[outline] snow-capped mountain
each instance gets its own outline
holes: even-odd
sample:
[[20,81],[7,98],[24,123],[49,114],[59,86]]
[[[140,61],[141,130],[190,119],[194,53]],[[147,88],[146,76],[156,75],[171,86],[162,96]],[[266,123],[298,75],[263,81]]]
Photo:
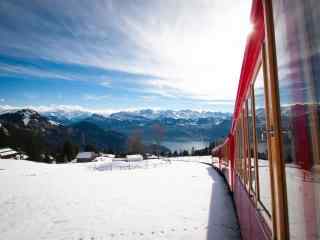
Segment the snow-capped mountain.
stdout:
[[60,124],[41,115],[37,112],[33,110],[29,109],[23,109],[21,110],[12,110],[4,111],[0,112],[0,122],[2,122],[2,124],[8,123],[9,124],[14,124],[18,127],[23,128],[33,129],[35,128],[40,129],[43,131],[48,128],[59,126]]
[[57,110],[53,111],[47,111],[41,112],[42,115],[53,121],[63,124],[68,125],[72,123],[81,121],[91,116],[92,114],[93,113],[82,111],[76,110],[72,111],[68,110]]
[[[166,133],[164,139],[168,141],[181,141],[206,140],[210,141],[215,138],[225,136],[230,127],[231,121],[231,113],[226,113],[205,111],[183,110],[176,111],[172,110],[157,110],[147,109],[135,111],[123,111],[114,113],[110,115],[105,115],[76,110],[61,110],[38,112],[27,109],[21,110],[13,110],[3,111],[0,116],[0,120],[6,118],[8,122],[18,124],[20,128],[42,129],[41,131],[50,132],[58,126],[64,128],[68,127],[72,128],[76,123],[87,122],[93,124],[106,131],[114,131],[129,136],[136,130],[140,130],[144,140],[148,141],[152,141],[153,137],[153,126],[158,123],[164,128]],[[57,132],[65,132],[60,130]]]
[[59,152],[66,140],[71,141],[79,146],[87,144],[92,144],[101,149],[111,149],[114,151],[124,149],[126,145],[126,135],[114,131],[101,129],[96,124],[84,121],[82,121],[66,126],[56,122],[44,116],[33,110],[27,109],[23,109],[21,110],[13,110],[0,112],[0,145],[9,146],[21,149],[26,152],[33,154],[34,151],[38,151],[55,153]]
[[121,111],[110,114],[105,114],[97,113],[75,110],[76,111],[65,110],[45,111],[40,113],[50,119],[56,122],[66,125],[82,121],[88,118],[96,118],[97,121],[105,120],[106,118],[113,119],[121,121],[145,121],[152,120],[177,119],[194,120],[208,118],[212,118],[216,119],[218,123],[224,120],[231,118],[231,113],[216,112],[206,111],[184,110],[180,110],[176,111],[172,110],[162,110],[142,109],[144,110],[128,111]]
[[107,117],[101,115],[95,114],[83,121],[86,121],[92,123],[102,128],[119,132],[129,136],[136,131],[139,131],[145,141],[152,141],[153,137],[153,127],[158,124],[165,130],[164,139],[167,141],[189,141],[206,140],[210,141],[218,137],[222,137],[226,135],[231,125],[231,118],[230,114],[218,113],[211,113],[205,112],[201,113],[192,111],[181,111],[177,112],[173,111],[163,111],[141,110],[143,111],[129,112],[121,112],[113,114]]
[[139,119],[143,118],[152,120],[159,119],[171,118],[174,119],[190,119],[213,118],[217,118],[226,119],[231,117],[231,113],[227,113],[215,112],[205,111],[183,110],[173,111],[175,110],[160,110],[144,109],[146,110],[130,111],[123,111],[111,114],[110,117],[115,119],[122,120],[132,120]]
[[[122,111],[111,113],[103,113],[85,110],[86,109],[73,109],[69,108],[56,108],[51,110],[45,109],[36,109],[37,112],[55,122],[65,124],[70,124],[81,121],[89,117],[95,116],[96,117],[117,119],[122,121],[127,120],[135,120],[140,121],[145,120],[168,119],[166,118],[177,119],[192,119],[194,120],[204,118],[214,118],[222,120],[231,118],[231,113],[216,112],[208,111],[199,111],[186,109],[184,110],[161,110],[145,109],[133,111]],[[10,107],[12,108],[7,108],[4,106],[0,106],[0,114],[17,112],[22,109]]]

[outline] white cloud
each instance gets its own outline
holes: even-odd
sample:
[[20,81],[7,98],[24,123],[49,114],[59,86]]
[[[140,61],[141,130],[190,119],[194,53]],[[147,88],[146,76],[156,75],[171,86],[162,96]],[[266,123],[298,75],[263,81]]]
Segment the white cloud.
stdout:
[[67,73],[59,72],[61,73],[57,72],[51,70],[32,67],[20,66],[12,65],[1,63],[0,64],[0,76],[13,75],[17,74],[25,76],[29,76],[43,78],[50,78],[66,80],[79,80],[80,76],[72,75],[71,75]]
[[[108,108],[102,108],[98,109],[88,108],[78,105],[53,105],[55,104],[47,105],[37,105],[39,106],[31,105],[22,105],[18,106],[8,105],[1,105],[0,103],[0,112],[9,110],[30,109],[34,110],[40,113],[53,112],[59,112],[63,114],[68,115],[68,113],[89,113],[94,114],[92,113],[100,114],[106,116],[110,115],[110,114],[122,111],[129,112],[130,112],[138,111],[143,110],[147,108],[136,107],[138,108],[130,107],[132,108],[120,108],[116,109]],[[168,109],[157,106],[159,107],[154,107],[150,108],[150,107],[147,109],[151,109],[155,111],[168,110]],[[193,111],[204,112],[208,111],[208,109],[206,108],[194,108]],[[169,110],[182,110],[187,108],[182,108],[172,109],[172,108]],[[145,100],[147,101],[152,99],[146,96],[144,96]],[[221,111],[221,109],[219,108],[217,108],[220,109],[216,111]],[[216,104],[219,105],[219,102]]]
[[[39,2],[44,8],[49,10],[57,20],[40,19],[35,8],[27,18],[16,19],[16,16],[27,14],[21,6],[13,6],[8,3],[3,5],[4,10],[9,9],[14,9],[11,14],[12,20],[18,22],[28,33],[21,41],[21,32],[16,32],[5,28],[1,29],[4,37],[0,45],[1,52],[14,48],[31,56],[70,63],[74,63],[160,77],[156,84],[151,85],[146,81],[145,91],[164,96],[176,96],[177,91],[180,95],[200,100],[204,98],[208,100],[223,99],[234,99],[241,68],[241,64],[247,35],[250,30],[249,15],[251,0],[187,0],[127,1],[90,2],[66,1],[55,3],[47,1]],[[43,29],[55,33],[60,31],[64,34],[43,34]],[[52,73],[57,77],[68,79],[73,77]],[[101,86],[109,87],[110,83],[101,79]]]
[[104,81],[100,83],[101,86],[109,88],[111,86],[111,82],[113,81],[110,80],[102,80]]
[[119,111],[120,110],[114,109],[91,109],[78,105],[55,105],[51,104],[53,105],[41,105],[37,106],[29,105],[18,106],[6,105],[0,105],[0,111],[9,110],[28,109],[32,109],[36,111],[41,113],[46,112],[67,112],[65,113],[72,112],[77,112],[92,113],[96,113],[106,115]]

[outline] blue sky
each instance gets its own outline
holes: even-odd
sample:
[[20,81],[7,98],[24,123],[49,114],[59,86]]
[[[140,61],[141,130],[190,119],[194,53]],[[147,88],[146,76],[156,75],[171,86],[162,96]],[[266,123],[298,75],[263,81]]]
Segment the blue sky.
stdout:
[[250,30],[249,16],[250,0],[185,0],[181,1],[163,0],[106,0],[86,1],[70,0],[66,1],[32,0],[28,1],[2,0],[0,4],[0,106],[5,107],[25,106],[42,109],[56,108],[64,106],[92,111],[113,111],[148,108],[159,109],[187,109],[221,111],[232,111],[246,38]]

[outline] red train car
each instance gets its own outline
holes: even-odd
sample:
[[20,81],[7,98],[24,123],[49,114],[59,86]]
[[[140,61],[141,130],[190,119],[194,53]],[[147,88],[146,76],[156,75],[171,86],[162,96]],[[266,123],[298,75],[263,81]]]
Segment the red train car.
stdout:
[[320,115],[320,30],[319,26],[320,18],[320,1],[314,0],[253,0],[251,18],[254,28],[247,41],[235,105],[232,125],[229,135],[223,143],[212,150],[213,160],[212,164],[222,172],[226,178],[233,193],[243,239],[279,239],[320,240]]

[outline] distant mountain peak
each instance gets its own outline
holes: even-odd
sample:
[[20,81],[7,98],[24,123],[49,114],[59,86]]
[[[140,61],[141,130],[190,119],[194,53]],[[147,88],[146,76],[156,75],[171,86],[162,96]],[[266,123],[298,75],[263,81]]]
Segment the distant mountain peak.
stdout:
[[23,128],[32,129],[43,128],[41,129],[52,128],[56,127],[59,125],[57,122],[51,121],[47,118],[41,115],[37,112],[31,109],[18,109],[20,110],[16,110],[4,111],[0,112],[0,121],[3,123],[10,124],[14,124],[18,127]]
[[[212,118],[227,119],[232,117],[231,113],[215,112],[211,111],[197,110],[186,109],[178,110],[156,110],[148,108],[144,109],[131,111],[123,111],[115,112],[111,114],[107,114],[96,112],[92,112],[76,109],[75,110],[69,109],[55,109],[51,111],[48,110],[44,111],[39,111],[41,115],[46,117],[50,120],[56,123],[60,124],[67,125],[84,120],[88,118],[93,118],[98,121],[98,120],[113,119],[121,121],[144,121],[155,120],[172,119],[176,119],[195,120],[205,118]],[[0,107],[0,114],[20,112],[22,114],[26,115],[30,115],[37,114],[37,112],[31,109],[14,109],[8,110]]]
[[160,119],[170,118],[177,119],[194,119],[207,118],[224,117],[228,118],[232,115],[229,113],[214,112],[206,111],[199,111],[187,109],[183,110],[162,110],[142,109],[144,110],[128,111],[123,111],[111,114],[110,116],[111,118],[115,118],[120,120],[127,119],[136,119],[143,118],[151,120]]

